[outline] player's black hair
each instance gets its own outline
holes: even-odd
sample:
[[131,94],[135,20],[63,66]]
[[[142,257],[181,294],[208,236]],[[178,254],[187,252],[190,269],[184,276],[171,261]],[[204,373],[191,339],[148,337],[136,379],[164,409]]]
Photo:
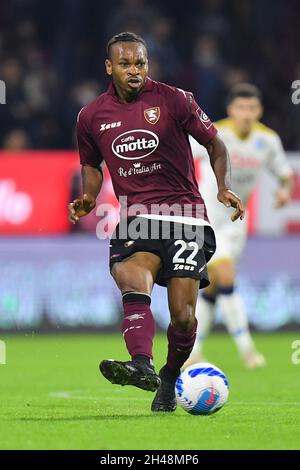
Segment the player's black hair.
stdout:
[[241,83],[239,84],[238,84],[232,88],[227,96],[226,100],[226,104],[227,106],[231,104],[234,99],[239,97],[246,98],[257,98],[262,104],[262,95],[260,90],[255,85],[248,83]]
[[145,40],[140,36],[134,33],[130,32],[122,32],[112,37],[108,42],[106,48],[107,56],[110,57],[110,50],[112,45],[119,42],[134,42],[143,44],[147,50],[147,46]]

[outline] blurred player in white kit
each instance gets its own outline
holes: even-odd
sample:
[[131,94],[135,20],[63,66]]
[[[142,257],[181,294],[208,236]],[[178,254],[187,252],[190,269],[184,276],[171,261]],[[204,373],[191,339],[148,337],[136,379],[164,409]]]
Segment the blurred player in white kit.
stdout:
[[[205,199],[209,218],[216,235],[217,247],[215,254],[208,265],[211,284],[204,291],[202,296],[198,298],[196,315],[198,320],[197,338],[192,352],[185,366],[203,361],[202,350],[203,343],[209,332],[213,322],[217,304],[220,309],[227,328],[234,340],[246,368],[255,368],[265,365],[265,359],[263,355],[257,352],[249,331],[247,316],[243,302],[235,287],[235,270],[236,264],[244,249],[247,233],[247,222],[239,220],[233,224],[228,217],[225,206],[215,201],[216,184],[210,169],[204,163],[201,191]],[[277,179],[279,183],[279,188],[275,196],[275,205],[279,208],[287,204],[290,198],[292,189],[292,171],[287,160],[280,138],[277,133],[259,122],[263,112],[261,92],[253,85],[245,83],[235,86],[230,92],[226,102],[228,118],[218,121],[215,125],[229,152],[231,163],[232,190],[238,194],[245,206],[256,184],[262,168],[267,168]],[[194,158],[200,158],[204,156],[204,149],[191,137],[191,142]]]

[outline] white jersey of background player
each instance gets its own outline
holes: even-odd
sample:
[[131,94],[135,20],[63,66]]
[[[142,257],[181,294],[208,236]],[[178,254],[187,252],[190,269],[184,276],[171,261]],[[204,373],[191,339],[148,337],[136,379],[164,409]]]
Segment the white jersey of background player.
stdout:
[[[245,244],[247,231],[247,222],[239,220],[233,224],[228,217],[227,209],[220,203],[216,199],[217,188],[215,179],[208,165],[204,164],[201,191],[207,207],[209,219],[215,232],[217,244],[217,250],[208,266],[211,283],[198,300],[197,308],[198,328],[198,334],[193,351],[186,365],[202,361],[202,344],[210,329],[213,320],[217,301],[228,330],[233,337],[246,367],[252,368],[264,365],[265,361],[264,357],[256,351],[254,344],[249,332],[247,317],[242,300],[235,290],[235,264],[242,252]],[[238,194],[245,206],[254,188],[262,168],[267,168],[278,180],[280,185],[275,197],[275,207],[281,207],[289,201],[291,193],[292,181],[292,172],[285,155],[279,136],[273,131],[259,122],[263,111],[260,91],[254,86],[250,84],[239,84],[231,90],[227,100],[227,108],[228,118],[221,120],[215,124],[221,137],[228,149],[231,163],[231,189]],[[195,158],[203,157],[203,149],[196,141],[190,140]]]

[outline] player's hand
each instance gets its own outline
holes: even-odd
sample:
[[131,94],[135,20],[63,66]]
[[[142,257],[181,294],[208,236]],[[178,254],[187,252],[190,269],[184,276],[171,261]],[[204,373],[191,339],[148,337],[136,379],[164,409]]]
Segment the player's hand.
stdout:
[[276,194],[275,199],[275,208],[280,208],[286,205],[290,200],[290,191],[289,191],[285,189],[279,189]]
[[232,215],[231,219],[234,223],[239,217],[242,221],[243,219],[245,214],[245,210],[243,205],[239,197],[229,189],[222,189],[224,190],[219,190],[217,197],[220,202],[224,204],[227,208],[231,207],[235,208],[235,210]]
[[68,205],[69,215],[68,220],[73,224],[75,224],[79,219],[80,218],[88,214],[92,211],[96,204],[96,200],[95,199],[90,197],[89,198],[87,194],[84,194],[82,199],[76,199]]

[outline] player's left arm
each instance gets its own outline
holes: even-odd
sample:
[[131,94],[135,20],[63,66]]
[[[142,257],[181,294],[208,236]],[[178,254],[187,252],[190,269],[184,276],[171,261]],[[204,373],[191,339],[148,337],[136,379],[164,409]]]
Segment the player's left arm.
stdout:
[[282,176],[279,181],[280,185],[280,186],[277,191],[275,197],[275,206],[276,208],[280,208],[284,206],[290,201],[293,189],[293,176],[294,175],[290,174],[286,176]]
[[200,144],[205,147],[209,155],[211,165],[215,175],[218,187],[217,199],[227,207],[231,207],[235,208],[230,220],[235,221],[240,217],[241,221],[244,217],[245,210],[239,197],[231,191],[230,174],[230,162],[225,144],[217,135],[217,131],[208,117],[198,105],[192,94],[179,90],[180,92],[177,97],[177,110],[176,114],[182,127]]
[[230,190],[231,185],[230,170],[230,162],[227,149],[223,141],[216,135],[205,145],[209,156],[211,165],[217,181],[218,189],[217,199],[227,207],[234,207],[235,209],[231,217],[231,221],[235,221],[239,218],[243,220],[245,211],[244,207],[239,197]]
[[270,137],[270,150],[266,164],[266,165],[269,170],[277,179],[279,183],[279,187],[275,195],[275,207],[280,208],[286,205],[290,201],[293,188],[293,173],[284,150],[282,144],[280,137],[275,133]]

